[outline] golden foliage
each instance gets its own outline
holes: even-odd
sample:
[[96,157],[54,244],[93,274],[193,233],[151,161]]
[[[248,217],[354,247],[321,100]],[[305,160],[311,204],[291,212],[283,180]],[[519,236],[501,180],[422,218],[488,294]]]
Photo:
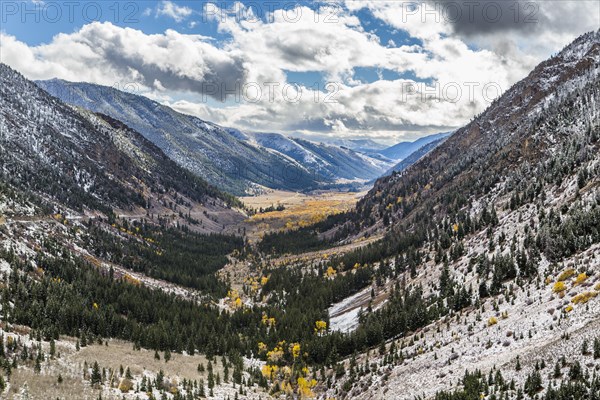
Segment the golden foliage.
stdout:
[[274,362],[278,361],[282,358],[284,354],[284,350],[281,346],[277,346],[272,350],[267,352],[267,357],[269,361]]
[[235,299],[234,304],[233,304],[235,308],[241,308],[243,305],[243,301],[242,303],[241,297],[240,299],[239,297]]
[[265,314],[263,313],[261,321],[263,325],[265,325],[269,327],[273,327],[276,323],[276,319],[273,317],[269,317]]
[[229,302],[232,308],[239,308],[243,307],[243,303],[237,290],[233,289],[233,290],[228,291],[227,297],[229,298]]
[[316,387],[317,381],[313,379],[309,380],[303,377],[299,377],[297,381],[298,387],[298,393],[301,399],[302,398],[310,398],[314,397],[314,393],[312,392],[312,388]]
[[118,388],[122,393],[126,393],[133,389],[134,386],[132,381],[126,378],[121,378],[120,382],[119,383]]
[[558,277],[557,281],[562,282],[560,281],[564,281],[570,278],[575,275],[575,273],[574,269],[570,268],[561,273]]
[[562,292],[566,290],[566,286],[564,282],[563,281],[559,281],[555,283],[553,287],[553,291],[554,293],[558,293]]
[[574,279],[573,284],[575,286],[579,285],[585,282],[588,278],[588,277],[585,273],[581,273]]
[[496,318],[492,316],[492,317],[489,318],[487,323],[488,327],[492,326],[497,324],[498,322],[497,318]]
[[301,353],[301,347],[299,343],[294,343],[290,345],[290,346],[292,357],[295,359],[299,357]]
[[594,298],[598,295],[598,292],[592,291],[587,291],[589,292],[585,292],[578,294],[572,298],[571,302],[574,304],[584,304],[588,302],[590,300]]
[[126,274],[123,277],[124,282],[131,284],[135,286],[140,286],[141,284],[140,280],[131,276],[132,275]]
[[328,278],[334,277],[337,273],[337,271],[331,266],[330,266],[327,268],[326,275]]
[[279,368],[275,365],[266,365],[262,367],[261,371],[263,376],[268,379],[273,379],[274,375],[278,372]]
[[314,329],[317,334],[323,334],[326,332],[327,328],[327,324],[325,321],[319,320],[315,322],[315,329]]

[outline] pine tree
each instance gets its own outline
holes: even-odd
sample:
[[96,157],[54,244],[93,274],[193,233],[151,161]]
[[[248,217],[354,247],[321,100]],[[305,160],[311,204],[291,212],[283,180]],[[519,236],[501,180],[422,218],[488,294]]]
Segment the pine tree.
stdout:
[[41,372],[41,366],[40,359],[38,358],[36,358],[34,369],[34,372],[38,374]]
[[553,375],[556,380],[562,376],[561,367],[560,369],[560,364],[558,362],[555,364],[554,373]]
[[213,372],[213,369],[211,361],[209,361],[208,364],[207,368],[208,372],[208,387],[211,391],[212,394],[212,388],[214,388],[215,384]]
[[102,383],[102,377],[100,369],[98,364],[97,361],[95,361],[92,368],[92,371],[90,379],[92,386],[94,386],[98,385]]
[[4,340],[4,335],[2,334],[0,334],[0,356],[1,358],[5,357]]
[[204,380],[202,379],[200,379],[199,384],[199,393],[200,397],[205,397],[205,391]]

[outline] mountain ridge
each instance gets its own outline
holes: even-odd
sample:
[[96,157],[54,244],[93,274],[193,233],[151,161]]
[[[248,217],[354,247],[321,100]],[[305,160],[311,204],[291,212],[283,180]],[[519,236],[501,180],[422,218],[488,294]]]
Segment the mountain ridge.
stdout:
[[[106,115],[93,113],[87,110],[71,106],[50,95],[20,74],[4,64],[0,64],[0,76],[2,87],[0,94],[0,109],[2,113],[0,142],[3,165],[1,176],[4,181],[21,190],[52,198],[59,208],[66,206],[80,213],[101,212],[106,215],[117,209],[126,210],[143,210],[156,207],[163,207],[165,202],[203,206],[211,203],[224,210],[233,206],[240,207],[241,203],[233,197],[220,191],[192,173],[180,167],[151,142],[128,126]],[[22,136],[28,137],[24,142]]]
[[[109,115],[126,123],[147,137],[175,161],[213,184],[220,186],[237,195],[243,195],[255,190],[257,185],[278,189],[307,191],[335,185],[339,179],[353,180],[372,179],[389,167],[385,162],[372,160],[352,151],[330,148],[329,156],[339,155],[341,159],[337,168],[327,161],[313,155],[310,163],[304,164],[302,155],[287,154],[273,142],[269,148],[269,136],[261,138],[258,134],[245,133],[236,129],[226,128],[177,111],[140,95],[123,92],[113,88],[87,83],[76,83],[55,79],[47,81],[38,81],[37,84],[45,90],[69,103]],[[320,154],[327,152],[327,147],[318,144]],[[313,154],[313,150],[298,149],[306,155]],[[343,159],[352,159],[351,169]],[[281,136],[282,140],[295,140]],[[345,165],[345,169],[338,168]]]
[[406,142],[401,142],[377,152],[380,154],[391,159],[399,161],[403,160],[422,147],[434,141],[445,138],[451,135],[453,132],[442,132],[423,137],[411,142],[405,141]]

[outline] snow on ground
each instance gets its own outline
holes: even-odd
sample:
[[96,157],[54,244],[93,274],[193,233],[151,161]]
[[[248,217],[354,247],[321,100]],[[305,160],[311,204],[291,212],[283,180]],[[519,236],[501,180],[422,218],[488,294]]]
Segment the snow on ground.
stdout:
[[[424,339],[417,340],[413,346],[405,347],[404,354],[411,354],[420,348],[425,349],[423,354],[405,360],[403,364],[391,369],[388,382],[381,386],[375,377],[366,377],[368,388],[362,393],[353,394],[352,399],[413,399],[417,394],[430,399],[437,391],[451,388],[463,375],[466,369],[472,371],[479,369],[485,373],[494,367],[501,369],[505,379],[509,381],[514,378],[517,383],[522,384],[527,375],[532,371],[535,362],[544,360],[549,371],[563,354],[569,359],[581,357],[581,345],[584,339],[591,340],[598,335],[600,324],[600,298],[591,299],[587,304],[572,305],[574,310],[566,313],[565,309],[575,294],[591,290],[600,280],[596,274],[586,285],[574,286],[569,283],[569,292],[564,298],[552,293],[552,285],[542,284],[538,290],[535,283],[521,289],[515,286],[516,300],[504,301],[502,296],[497,299],[499,311],[494,310],[492,299],[484,303],[485,312],[472,311],[450,321],[448,325],[444,323],[435,323],[424,329]],[[590,269],[600,270],[600,246],[595,245],[585,255],[595,257]],[[498,323],[492,326],[487,326],[490,317],[497,317]],[[516,371],[515,366],[517,355],[522,365],[522,371]],[[571,337],[568,341],[560,336],[567,331]],[[587,357],[583,365],[595,362],[591,357]],[[505,312],[506,320],[500,315]],[[428,385],[422,385],[426,378]]]
[[359,314],[363,307],[357,307],[335,317],[330,317],[330,329],[334,331],[347,332],[353,331],[358,327],[359,323]]
[[0,260],[0,276],[3,274],[8,275],[10,274],[11,268],[9,264],[5,260],[1,259]]
[[385,299],[386,293],[385,289],[377,292],[375,298],[371,297],[372,286],[369,286],[353,295],[348,297],[341,301],[332,305],[328,310],[330,318],[330,331],[350,332],[356,329],[359,324],[359,316],[362,310],[366,310],[370,303],[374,311],[385,305],[387,300]]

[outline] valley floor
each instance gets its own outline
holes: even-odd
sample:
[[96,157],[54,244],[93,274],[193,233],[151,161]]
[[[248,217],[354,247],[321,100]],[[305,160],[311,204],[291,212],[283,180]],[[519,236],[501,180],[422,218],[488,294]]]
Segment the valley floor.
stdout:
[[306,194],[277,190],[270,190],[258,196],[244,197],[240,199],[247,206],[257,210],[272,207],[282,206],[286,209],[279,211],[273,211],[258,213],[250,217],[241,227],[246,229],[248,238],[252,242],[258,241],[264,233],[286,229],[294,229],[310,225],[325,219],[329,215],[349,211],[366,192],[326,192],[310,194]]
[[[0,398],[10,400],[47,400],[51,399],[72,400],[96,400],[100,397],[105,400],[115,400],[130,399],[141,400],[150,399],[150,392],[136,389],[141,385],[143,376],[152,381],[162,370],[166,387],[178,388],[183,380],[208,382],[208,374],[206,368],[209,362],[205,356],[197,354],[193,356],[173,353],[167,363],[162,352],[156,360],[154,352],[143,349],[134,351],[132,342],[117,340],[106,340],[102,344],[94,343],[76,350],[76,339],[64,336],[56,344],[56,355],[41,364],[41,369],[39,373],[34,372],[34,360],[26,361],[12,372],[10,382]],[[0,334],[4,334],[5,341],[20,340],[28,346],[37,346],[38,342],[30,339],[27,327],[14,326],[9,334],[0,328]],[[222,382],[213,389],[215,399],[234,398],[239,391],[239,386],[230,382]],[[97,362],[101,370],[106,369],[102,388],[95,388],[90,385],[90,375],[93,362]],[[267,400],[271,397],[260,388],[248,388],[243,398]],[[214,374],[224,378],[223,366],[218,357],[213,365]],[[129,368],[132,378],[127,380],[119,373],[122,366],[125,371]],[[43,351],[50,353],[49,342],[42,342]],[[122,391],[125,379],[132,390]],[[205,372],[199,372],[198,367],[201,363],[205,368]],[[152,394],[156,398],[160,398],[159,392],[155,389]]]

